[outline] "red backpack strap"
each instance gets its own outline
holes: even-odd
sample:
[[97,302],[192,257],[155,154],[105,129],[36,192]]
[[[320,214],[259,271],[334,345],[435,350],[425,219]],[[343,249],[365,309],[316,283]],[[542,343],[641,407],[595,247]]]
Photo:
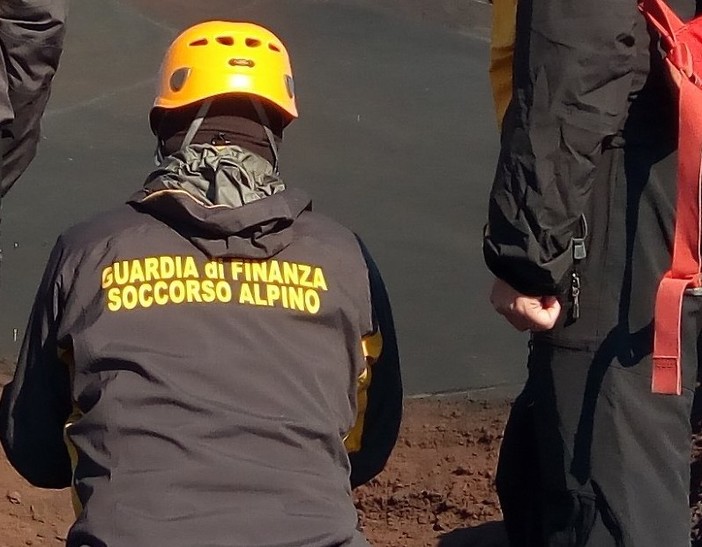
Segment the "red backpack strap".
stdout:
[[673,48],[675,42],[675,38],[678,33],[684,26],[683,22],[679,18],[668,6],[663,0],[639,0],[639,7],[646,17],[649,22],[657,31],[661,37],[664,49],[667,51]]
[[[695,72],[693,58],[702,56],[702,43],[700,31],[682,23],[672,10],[662,0],[640,0],[639,5],[649,21],[660,33],[667,60],[673,70],[680,70],[679,95],[679,127],[677,193],[675,228],[672,263],[671,268],[660,283],[656,299],[652,387],[654,393],[681,394],[681,335],[682,303],[686,289],[700,286],[701,259],[700,254],[700,214],[702,198],[701,172],[702,158],[702,90]],[[690,24],[701,25],[702,19]]]

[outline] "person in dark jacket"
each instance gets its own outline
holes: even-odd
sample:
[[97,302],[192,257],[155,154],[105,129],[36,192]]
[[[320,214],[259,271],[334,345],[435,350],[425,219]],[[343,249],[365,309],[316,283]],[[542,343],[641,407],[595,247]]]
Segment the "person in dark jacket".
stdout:
[[60,59],[65,31],[66,0],[15,0],[0,2],[0,47],[2,51],[0,58],[0,128],[2,160],[0,164],[0,197],[4,196],[28,166],[35,155],[40,135],[40,121],[49,97],[51,84]]
[[74,487],[77,519],[68,534],[67,545],[153,546],[367,546],[360,532],[350,490],[380,473],[396,440],[402,407],[399,359],[390,307],[381,276],[365,246],[351,231],[311,209],[311,199],[300,189],[287,187],[278,174],[278,149],[286,125],[297,117],[293,79],[285,46],[272,32],[254,24],[212,21],[187,29],[172,44],[161,67],[160,90],[150,117],[162,161],[126,205],[67,230],[56,242],[38,292],[14,378],[0,399],[0,438],[10,462],[31,484],[48,488]]
[[[527,384],[512,408],[500,454],[497,486],[511,545],[535,547],[575,546],[588,547],[681,547],[690,545],[689,484],[690,414],[698,362],[697,343],[702,323],[700,300],[690,297],[685,305],[683,394],[679,397],[651,394],[653,315],[657,283],[670,265],[676,174],[677,105],[654,36],[634,0],[519,0],[516,19],[512,95],[502,126],[501,149],[490,199],[484,246],[485,261],[496,277],[490,301],[518,331],[531,331]],[[691,17],[696,9],[692,0],[670,0],[681,16]],[[507,18],[515,12],[504,2]]]

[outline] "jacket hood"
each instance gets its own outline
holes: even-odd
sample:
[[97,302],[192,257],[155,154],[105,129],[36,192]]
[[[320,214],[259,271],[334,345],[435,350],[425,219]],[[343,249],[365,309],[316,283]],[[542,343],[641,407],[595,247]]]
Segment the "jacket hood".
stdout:
[[237,146],[218,148],[208,145],[192,145],[164,159],[162,163],[147,179],[143,187],[127,202],[140,211],[147,213],[167,224],[211,258],[241,258],[264,259],[273,256],[289,245],[293,239],[293,224],[303,211],[311,208],[310,198],[300,190],[288,190],[283,182],[274,172],[272,165],[264,159]]

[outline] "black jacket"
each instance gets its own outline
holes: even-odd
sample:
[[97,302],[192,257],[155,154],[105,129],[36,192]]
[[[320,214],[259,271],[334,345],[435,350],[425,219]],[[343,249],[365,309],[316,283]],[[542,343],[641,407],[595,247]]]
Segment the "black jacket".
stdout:
[[11,463],[33,484],[45,487],[74,487],[80,507],[66,544],[126,546],[259,545],[357,546],[366,544],[358,530],[350,485],[368,480],[381,470],[397,438],[402,402],[398,355],[389,303],[377,268],[352,232],[311,210],[309,198],[300,190],[286,189],[265,160],[236,147],[223,151],[196,145],[177,156],[169,157],[128,204],[71,229],[58,239],[38,293],[15,376],[0,400],[0,437]]
[[[575,249],[588,234],[583,215],[591,195],[596,171],[604,149],[614,147],[655,145],[663,150],[675,148],[677,115],[675,102],[667,82],[655,37],[649,30],[635,0],[520,0],[518,7],[514,64],[513,97],[504,120],[500,154],[489,204],[488,222],[484,239],[484,258],[492,272],[522,293],[534,296],[560,294],[569,282],[569,274],[582,249]],[[676,0],[669,2],[683,15],[693,15],[694,0]]]
[[66,0],[5,0],[0,3],[0,45],[2,52],[0,59],[0,130],[3,136],[3,154],[2,177],[0,184],[0,195],[4,195],[28,166],[35,154],[40,134],[40,121],[50,94],[50,85],[59,62],[65,30]]

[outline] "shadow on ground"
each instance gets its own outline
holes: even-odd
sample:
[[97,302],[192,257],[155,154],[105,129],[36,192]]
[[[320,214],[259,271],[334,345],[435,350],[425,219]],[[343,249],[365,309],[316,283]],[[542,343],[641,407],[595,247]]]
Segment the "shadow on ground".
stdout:
[[457,529],[442,536],[438,543],[438,547],[508,547],[508,542],[506,532],[502,521],[495,521],[468,528]]

